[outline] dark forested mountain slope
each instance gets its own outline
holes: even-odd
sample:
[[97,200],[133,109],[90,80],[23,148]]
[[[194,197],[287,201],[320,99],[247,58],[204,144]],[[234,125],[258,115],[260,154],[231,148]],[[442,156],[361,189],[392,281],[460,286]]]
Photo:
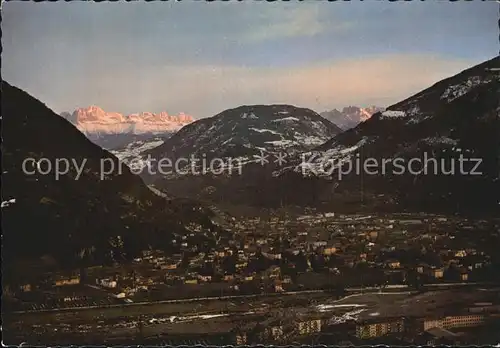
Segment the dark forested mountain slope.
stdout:
[[[208,231],[215,228],[211,221],[212,213],[192,202],[166,199],[155,195],[138,176],[132,175],[125,165],[120,172],[117,158],[89,141],[85,136],[66,120],[57,115],[42,103],[21,90],[2,81],[2,114],[3,128],[2,155],[2,201],[3,253],[4,261],[38,257],[45,254],[52,255],[63,264],[85,261],[94,262],[133,256],[138,251],[149,246],[170,249],[173,235],[183,233],[194,225],[199,224]],[[83,174],[76,180],[77,173],[72,165],[72,171],[56,180],[54,171],[46,175],[25,175],[22,165],[25,158],[46,159],[54,165],[57,159],[67,159],[80,164],[86,159]],[[112,161],[116,169],[101,180],[101,163],[106,163],[106,171]],[[46,169],[46,161],[41,168]],[[32,171],[33,165],[26,168]]]

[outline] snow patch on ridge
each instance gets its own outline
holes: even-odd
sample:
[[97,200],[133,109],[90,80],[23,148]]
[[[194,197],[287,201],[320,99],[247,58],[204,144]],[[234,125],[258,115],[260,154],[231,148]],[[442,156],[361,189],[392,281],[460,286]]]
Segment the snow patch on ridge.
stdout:
[[271,121],[274,122],[278,122],[295,121],[299,121],[299,119],[295,117],[284,117],[286,118],[282,118]]
[[246,112],[241,115],[242,120],[243,119],[258,119],[258,118],[253,112],[249,113],[246,113]]
[[381,113],[381,119],[388,118],[402,118],[406,116],[406,113],[403,111],[386,110]]
[[368,137],[364,137],[354,145],[349,147],[338,145],[335,147],[326,151],[313,153],[313,152],[303,154],[305,160],[293,169],[295,170],[293,171],[307,173],[316,173],[319,175],[326,175],[326,172],[331,173],[350,161],[358,149],[365,145],[368,140]]

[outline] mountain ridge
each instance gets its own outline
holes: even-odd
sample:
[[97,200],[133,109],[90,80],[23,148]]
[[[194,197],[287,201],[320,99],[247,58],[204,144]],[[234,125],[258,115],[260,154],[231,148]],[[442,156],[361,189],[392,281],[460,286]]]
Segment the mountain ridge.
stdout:
[[74,125],[92,141],[102,147],[107,149],[111,149],[123,146],[130,142],[147,139],[152,136],[159,136],[168,137],[186,125],[191,123],[195,120],[192,116],[181,113],[177,115],[170,115],[165,112],[156,113],[146,112],[136,113],[125,115],[115,112],[107,112],[97,106],[93,105],[88,107],[75,109],[74,113],[64,112],[59,115]]
[[[381,188],[381,191],[392,192],[408,205],[442,207],[447,206],[451,209],[494,209],[496,204],[493,194],[498,188],[498,155],[500,151],[500,118],[499,114],[500,74],[489,69],[500,65],[500,59],[496,57],[442,80],[423,90],[403,100],[388,107],[385,111],[374,114],[371,118],[355,127],[340,134],[318,147],[311,153],[318,157],[306,166],[319,169],[331,161],[338,163],[360,156],[364,158],[387,159],[401,158],[407,161],[413,158],[423,158],[424,154],[450,166],[462,156],[480,158],[481,162],[482,175],[477,177],[455,173],[451,175],[394,175],[390,172],[386,175],[369,176],[351,175],[338,182],[337,190],[359,187]],[[299,172],[303,169],[303,164],[294,169]],[[319,176],[323,175],[320,169]]]
[[[138,176],[132,174],[126,166],[121,166],[117,158],[90,141],[73,125],[53,112],[44,104],[21,90],[2,80],[2,117],[4,129],[2,145],[3,168],[2,202],[2,214],[4,245],[10,246],[3,249],[4,261],[15,262],[23,258],[34,259],[46,254],[54,257],[63,265],[73,265],[84,262],[107,262],[124,258],[129,259],[138,253],[142,248],[156,247],[172,251],[172,236],[187,233],[189,224],[201,225],[203,230],[217,230],[212,221],[213,213],[193,201],[178,199],[166,199],[150,190]],[[74,167],[57,179],[53,170],[44,175],[40,172],[28,174],[22,166],[26,158],[49,161],[53,166],[59,160],[66,159],[85,164],[79,178]],[[107,168],[104,176],[102,162],[115,165],[113,169]]]
[[166,155],[176,158],[181,156],[186,157],[193,155],[200,156],[205,153],[208,157],[251,157],[262,152],[294,152],[314,147],[322,143],[333,135],[340,133],[341,129],[312,110],[284,104],[276,104],[272,105],[245,105],[223,111],[211,117],[198,120],[184,127],[171,137],[162,145],[154,149],[149,153],[154,157],[160,157]]
[[340,110],[335,109],[328,111],[321,112],[320,115],[340,127],[341,129],[346,130],[354,127],[370,118],[374,113],[385,110],[383,107],[374,106],[364,107],[352,106],[348,106]]

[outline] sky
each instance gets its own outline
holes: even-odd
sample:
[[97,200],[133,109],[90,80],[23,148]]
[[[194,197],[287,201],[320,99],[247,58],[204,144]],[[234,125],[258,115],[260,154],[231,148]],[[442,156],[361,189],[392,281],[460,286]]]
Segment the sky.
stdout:
[[2,76],[8,82],[28,92],[57,112],[72,111],[79,107],[98,105],[105,110],[126,114],[144,111],[176,113],[184,112],[198,118],[209,117],[229,108],[254,104],[289,104],[310,108],[318,112],[351,105],[364,106],[374,105],[386,107],[414,94],[440,80],[496,56],[500,47],[498,39],[498,4],[493,1],[451,2],[445,0],[401,2],[377,1],[328,2],[324,1],[286,2],[243,1],[209,2],[192,0],[180,2],[135,2],[123,3],[61,2],[9,2],[2,5]]

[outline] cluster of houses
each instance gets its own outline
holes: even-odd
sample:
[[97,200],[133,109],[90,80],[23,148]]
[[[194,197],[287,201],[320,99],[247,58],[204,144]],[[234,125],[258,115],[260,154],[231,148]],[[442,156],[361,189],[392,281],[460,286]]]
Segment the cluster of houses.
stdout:
[[[204,233],[194,225],[190,234],[176,237],[179,248],[175,254],[167,254],[159,250],[143,250],[142,255],[134,259],[132,272],[123,275],[122,266],[117,266],[115,274],[100,274],[97,269],[93,285],[107,290],[116,297],[133,297],[136,293],[160,285],[198,285],[208,283],[226,283],[234,290],[240,290],[245,283],[259,284],[268,291],[282,292],[298,286],[296,277],[291,276],[289,270],[294,269],[298,272],[318,272],[318,263],[322,266],[320,271],[340,276],[358,273],[358,265],[381,271],[388,275],[388,282],[395,284],[407,283],[410,273],[421,277],[423,282],[458,281],[470,281],[482,269],[490,265],[490,257],[463,237],[463,233],[457,238],[457,224],[444,217],[400,217],[344,216],[328,213],[305,215],[300,217],[274,216],[264,218],[236,219],[232,222],[230,234],[219,236],[216,243],[210,248],[198,243],[197,234]],[[53,278],[53,285],[57,287],[81,284],[80,276],[75,273]],[[21,284],[19,291],[30,292],[36,284]],[[476,225],[461,224],[461,231],[467,231]],[[418,255],[409,259],[403,256],[411,251]],[[304,260],[304,265],[300,266],[300,260]]]

